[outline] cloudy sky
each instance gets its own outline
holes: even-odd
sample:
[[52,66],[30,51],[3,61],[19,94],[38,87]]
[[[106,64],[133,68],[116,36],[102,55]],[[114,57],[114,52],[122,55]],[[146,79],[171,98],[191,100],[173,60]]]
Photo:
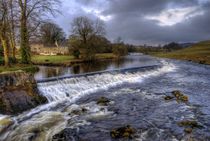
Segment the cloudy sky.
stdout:
[[188,42],[204,40],[210,39],[210,0],[62,0],[62,5],[60,8],[62,15],[58,15],[55,20],[64,30],[67,34],[70,34],[70,29],[73,18],[80,16],[86,16],[92,18],[92,19],[99,18],[105,22],[106,26],[106,37],[112,41],[118,37],[121,37],[126,43],[139,44],[160,44],[169,42],[173,41],[178,42]]

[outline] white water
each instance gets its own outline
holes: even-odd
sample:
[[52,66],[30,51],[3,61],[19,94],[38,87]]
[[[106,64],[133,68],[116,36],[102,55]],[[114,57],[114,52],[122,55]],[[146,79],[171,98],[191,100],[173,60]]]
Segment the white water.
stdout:
[[129,73],[131,72],[123,73],[114,73],[116,74],[109,73],[105,73],[88,76],[85,76],[73,78],[68,78],[61,80],[49,82],[40,83],[38,84],[38,88],[42,95],[46,97],[50,103],[51,102],[52,102],[64,100],[68,100],[71,102],[73,102],[84,95],[99,91],[108,89],[108,88],[120,85],[124,83],[136,83],[141,82],[145,79],[153,76],[157,76],[165,73],[174,71],[177,68],[172,64],[170,64],[164,61],[162,61],[163,66],[160,68],[143,72],[137,71],[138,72]]

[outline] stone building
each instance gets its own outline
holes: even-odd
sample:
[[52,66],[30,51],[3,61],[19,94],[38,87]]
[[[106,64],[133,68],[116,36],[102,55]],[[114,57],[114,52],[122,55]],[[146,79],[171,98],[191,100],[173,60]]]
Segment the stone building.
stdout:
[[69,53],[69,48],[67,47],[62,47],[64,46],[58,47],[46,47],[40,44],[32,44],[31,47],[31,51],[33,54],[44,55],[68,55]]

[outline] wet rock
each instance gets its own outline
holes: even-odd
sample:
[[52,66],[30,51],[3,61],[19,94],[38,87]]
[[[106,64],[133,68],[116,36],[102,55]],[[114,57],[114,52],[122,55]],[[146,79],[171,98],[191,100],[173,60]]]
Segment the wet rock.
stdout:
[[0,119],[0,133],[4,131],[6,129],[11,125],[13,124],[13,121],[9,118],[2,118],[4,119]]
[[52,141],[79,141],[80,139],[77,133],[76,129],[73,129],[67,128],[63,130],[57,134],[52,137]]
[[198,124],[198,122],[194,120],[184,120],[182,121],[181,121],[177,123],[180,127],[184,127],[197,128],[201,128],[202,126]]
[[171,96],[165,96],[164,99],[167,100],[171,100],[175,97]]
[[85,108],[80,108],[82,109],[78,109],[72,110],[70,114],[79,115],[81,115],[87,112],[88,110]]
[[194,128],[186,128],[185,127],[184,132],[189,134],[192,133],[193,129]]
[[127,125],[127,126],[114,129],[110,132],[111,137],[115,139],[124,138],[128,138],[132,139],[135,133],[135,129],[133,128],[129,125]]
[[97,101],[97,104],[101,106],[106,106],[110,103],[108,102],[111,102],[108,98],[104,97],[100,97]]
[[19,71],[17,72],[13,72],[0,74],[0,84],[1,82],[0,89],[1,89],[0,94],[0,113],[9,115],[13,114],[17,114],[35,107],[39,105],[47,102],[46,98],[40,95],[39,95],[37,87],[36,82],[32,74],[23,72],[24,71]]
[[201,60],[200,59],[199,64],[205,64],[207,62],[205,60]]
[[189,100],[188,96],[187,96],[183,94],[179,91],[177,90],[178,91],[173,91],[172,94],[177,98],[175,99],[179,102],[188,102]]

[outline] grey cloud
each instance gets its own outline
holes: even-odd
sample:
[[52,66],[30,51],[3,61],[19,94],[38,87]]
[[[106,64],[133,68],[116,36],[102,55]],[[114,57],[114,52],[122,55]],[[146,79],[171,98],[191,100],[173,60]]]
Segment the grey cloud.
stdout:
[[[94,18],[98,16],[93,13],[88,13],[84,11],[81,7],[85,7],[87,8],[101,10],[102,12],[101,14],[105,16],[109,15],[113,16],[111,20],[105,22],[107,30],[107,37],[111,40],[113,40],[120,36],[127,42],[137,44],[142,44],[146,43],[149,44],[156,44],[169,42],[173,41],[180,42],[186,42],[203,40],[210,39],[210,30],[209,26],[210,20],[210,0],[207,0],[205,3],[201,2],[203,0],[73,0],[75,5],[77,5],[77,9],[75,13],[71,14],[65,14],[65,11],[67,11],[67,7],[64,11],[64,16],[62,19],[58,19],[61,25],[66,29],[66,20],[68,16],[69,22],[76,16],[85,15],[89,17]],[[145,15],[152,15],[159,14],[160,12],[169,8],[177,8],[192,7],[195,6],[199,6],[200,10],[204,11],[204,15],[199,15],[172,26],[159,26],[156,21],[145,19]]]

